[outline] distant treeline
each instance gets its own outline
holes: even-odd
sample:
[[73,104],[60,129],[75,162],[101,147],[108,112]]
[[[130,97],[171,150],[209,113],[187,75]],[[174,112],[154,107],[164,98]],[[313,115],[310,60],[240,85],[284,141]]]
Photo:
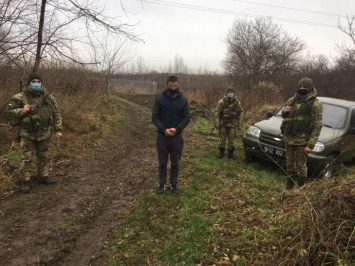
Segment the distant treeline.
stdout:
[[[234,86],[240,91],[244,93],[253,92],[253,87],[257,86],[259,82],[271,82],[280,89],[279,91],[271,90],[270,95],[278,93],[282,96],[287,97],[291,95],[296,91],[298,82],[302,77],[306,76],[312,78],[320,96],[332,97],[351,100],[355,100],[355,66],[348,62],[343,58],[339,59],[333,66],[329,66],[328,62],[323,56],[314,57],[302,62],[290,75],[283,75],[270,80],[260,80],[252,87],[245,87],[235,84],[238,82],[232,82],[230,78],[226,75],[214,74],[183,74],[185,73],[176,74],[179,78],[181,82],[181,88],[186,91],[205,90],[209,91],[213,90],[220,93],[228,86]],[[144,74],[115,74],[113,78],[132,80],[152,81],[158,83],[158,93],[166,88],[166,79],[172,73],[148,73]]]

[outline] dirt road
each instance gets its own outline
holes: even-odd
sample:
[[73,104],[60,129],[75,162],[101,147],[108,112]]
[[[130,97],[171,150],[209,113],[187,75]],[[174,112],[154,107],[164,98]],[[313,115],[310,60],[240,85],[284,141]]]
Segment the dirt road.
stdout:
[[[113,226],[118,226],[123,221],[130,206],[142,193],[150,192],[156,184],[155,136],[154,129],[149,123],[150,112],[149,108],[129,102],[119,102],[120,107],[128,117],[128,121],[118,133],[114,139],[108,140],[94,153],[84,156],[85,160],[78,162],[79,166],[66,169],[67,174],[64,178],[60,178],[58,184],[50,187],[36,186],[30,194],[23,195],[19,194],[0,204],[0,265],[101,265],[100,258],[105,254],[105,243],[110,237],[110,231]],[[153,98],[143,100],[146,106],[150,105]]]

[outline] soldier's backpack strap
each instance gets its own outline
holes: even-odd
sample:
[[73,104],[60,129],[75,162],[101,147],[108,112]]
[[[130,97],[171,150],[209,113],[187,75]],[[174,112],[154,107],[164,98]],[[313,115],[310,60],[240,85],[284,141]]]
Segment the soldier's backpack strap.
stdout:
[[293,107],[294,107],[294,106],[296,102],[296,96],[293,96],[291,99],[290,105],[289,103],[288,105]]
[[44,105],[45,101],[48,105],[48,102],[51,106],[52,104],[52,103],[50,99],[51,94],[47,92],[44,92],[43,98],[42,101],[42,105]]
[[306,106],[308,107],[306,108],[313,108],[316,98],[317,97],[314,97],[312,98],[308,101],[305,103],[303,104]]
[[241,112],[241,104],[239,100],[237,98],[235,101],[235,105],[234,103],[236,110],[237,108],[236,113],[237,111],[239,116]]
[[26,96],[25,92],[21,92],[22,98],[23,96],[23,101],[24,105],[28,105],[28,103],[29,105],[28,100]]
[[315,97],[312,99],[311,108],[313,108],[315,103],[317,99],[317,97]]

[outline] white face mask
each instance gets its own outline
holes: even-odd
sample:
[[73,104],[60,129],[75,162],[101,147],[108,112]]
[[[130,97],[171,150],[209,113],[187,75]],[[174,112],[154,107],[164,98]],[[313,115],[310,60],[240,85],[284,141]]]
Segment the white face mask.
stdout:
[[227,98],[231,98],[229,99],[234,98],[234,93],[228,92],[227,94]]

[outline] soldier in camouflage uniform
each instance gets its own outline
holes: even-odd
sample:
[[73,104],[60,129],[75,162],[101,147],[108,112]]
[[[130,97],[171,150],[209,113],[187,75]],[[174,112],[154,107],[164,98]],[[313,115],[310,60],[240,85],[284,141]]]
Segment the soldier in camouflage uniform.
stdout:
[[226,94],[224,98],[217,102],[217,106],[214,113],[215,124],[215,128],[219,129],[219,134],[220,140],[218,145],[219,149],[219,153],[218,158],[223,158],[225,153],[226,140],[228,143],[228,159],[235,159],[234,154],[234,141],[236,137],[237,133],[237,129],[241,130],[241,122],[243,110],[239,101],[236,97],[234,88],[227,88]]
[[59,109],[54,97],[46,91],[42,82],[41,75],[34,73],[30,74],[24,91],[13,96],[8,106],[8,113],[11,119],[19,124],[20,130],[20,145],[22,152],[22,165],[19,171],[20,192],[30,192],[30,181],[33,155],[36,153],[38,170],[38,182],[44,184],[51,184],[55,182],[48,175],[48,165],[49,145],[52,134],[55,132],[56,139],[62,137],[62,122]]
[[286,189],[293,189],[295,180],[300,188],[304,185],[307,177],[307,153],[311,152],[315,145],[319,136],[322,126],[322,104],[317,98],[317,92],[310,78],[304,78],[299,81],[297,93],[287,101],[286,105],[282,112],[283,122],[281,126],[281,131],[283,135],[286,146],[286,165],[288,174],[286,186]]

